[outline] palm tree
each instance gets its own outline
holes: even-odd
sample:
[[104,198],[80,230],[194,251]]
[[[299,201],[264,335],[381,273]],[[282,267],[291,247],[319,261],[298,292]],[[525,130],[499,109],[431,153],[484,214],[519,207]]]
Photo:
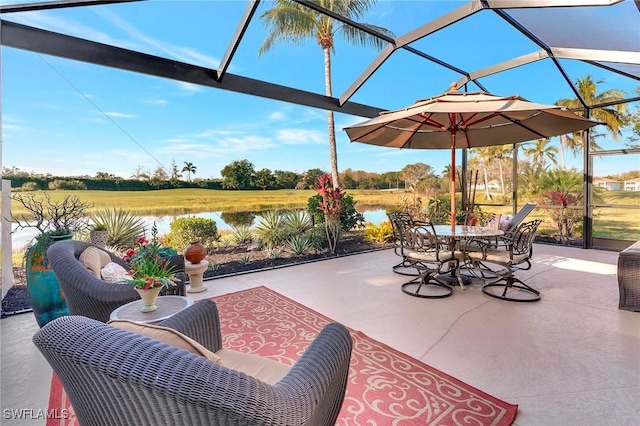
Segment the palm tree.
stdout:
[[[604,80],[593,81],[591,74],[581,79],[576,80],[575,84],[580,95],[585,101],[587,105],[596,105],[624,99],[626,93],[618,89],[611,89],[598,94],[598,84],[604,83]],[[615,141],[618,141],[621,134],[621,129],[624,125],[627,108],[625,104],[618,104],[613,106],[591,109],[591,118],[605,123],[608,129],[609,133]],[[564,147],[570,147],[576,156],[584,148],[584,142],[581,137],[582,133],[577,133],[572,136],[566,135],[562,137],[560,143],[562,151],[563,167],[566,168],[564,164]],[[584,108],[582,104],[577,98],[557,100],[556,104],[573,109],[579,109]],[[600,150],[601,148],[595,141],[595,137],[594,132],[590,132],[594,136],[590,138],[589,145],[590,149],[595,150]]]
[[558,148],[554,146],[549,146],[550,140],[548,139],[538,139],[537,141],[526,144],[523,145],[523,152],[525,156],[529,157],[534,165],[538,165],[542,167],[546,165],[548,159],[553,165],[557,165],[557,161],[556,156],[558,152]]
[[488,149],[486,146],[481,148],[475,148],[471,149],[471,153],[475,154],[475,156],[469,160],[468,164],[471,167],[481,166],[483,170],[483,177],[485,193],[485,197],[487,200],[491,200],[491,195],[489,192],[488,177],[488,173],[487,169],[490,162],[490,160],[487,155]]
[[[260,47],[258,52],[259,56],[268,51],[279,41],[288,41],[292,43],[301,43],[308,38],[314,38],[324,53],[325,79],[326,95],[332,98],[331,69],[331,53],[335,52],[334,36],[339,33],[350,43],[363,46],[373,46],[380,49],[387,43],[382,40],[348,25],[342,24],[325,15],[290,0],[274,0],[275,7],[263,13],[260,18],[272,29]],[[318,5],[326,9],[341,15],[355,22],[377,2],[374,0],[317,0]],[[327,111],[332,183],[334,188],[340,187],[340,182],[338,173],[334,118],[333,111]],[[386,29],[368,24],[362,24],[383,34],[394,37],[392,33]]]
[[498,160],[499,174],[500,179],[501,191],[502,195],[505,195],[505,188],[503,168],[503,160],[506,158],[510,158],[509,154],[512,150],[511,145],[497,145],[493,146],[487,147],[487,153],[489,157],[489,164],[491,164],[494,160]]
[[184,173],[185,172],[189,173],[188,174],[188,181],[190,181],[190,177],[192,173],[194,174],[196,173],[196,169],[197,167],[190,162],[184,162],[185,164],[181,171]]

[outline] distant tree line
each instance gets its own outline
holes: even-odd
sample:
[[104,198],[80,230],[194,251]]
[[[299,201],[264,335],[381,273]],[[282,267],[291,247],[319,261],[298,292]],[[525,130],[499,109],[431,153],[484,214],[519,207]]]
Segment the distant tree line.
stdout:
[[[23,171],[16,167],[3,167],[3,179],[11,179],[13,188],[29,191],[36,190],[88,190],[137,191],[182,188],[194,188],[240,190],[312,189],[318,177],[327,172],[318,168],[311,169],[301,173],[279,170],[272,171],[265,168],[257,170],[250,161],[245,159],[230,163],[221,170],[221,178],[192,178],[197,166],[187,161],[183,170],[188,173],[187,181],[179,179],[180,173],[174,163],[171,175],[160,169],[152,173],[146,172],[139,166],[132,174],[131,178],[125,179],[100,170],[95,176],[54,176],[50,174],[40,174]],[[415,168],[432,170],[430,166],[419,163],[415,167],[411,165],[398,172],[377,173],[348,169],[340,174],[345,189],[379,189],[402,188],[415,185],[416,175],[407,171]]]

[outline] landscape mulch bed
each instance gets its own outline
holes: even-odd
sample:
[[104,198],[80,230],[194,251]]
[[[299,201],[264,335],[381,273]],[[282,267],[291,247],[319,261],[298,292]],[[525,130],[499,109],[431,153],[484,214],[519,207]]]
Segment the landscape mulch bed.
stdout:
[[[217,248],[206,257],[211,266],[205,273],[204,280],[220,278],[232,275],[248,273],[272,268],[276,268],[329,259],[347,255],[383,249],[392,247],[392,243],[385,243],[381,244],[368,242],[363,239],[362,233],[354,232],[342,234],[336,253],[310,253],[303,256],[296,256],[284,251],[280,252],[276,258],[272,258],[266,250],[258,250],[250,245],[231,246],[226,248]],[[31,306],[29,300],[23,268],[14,267],[15,284],[2,300],[2,318],[19,313],[31,312]]]

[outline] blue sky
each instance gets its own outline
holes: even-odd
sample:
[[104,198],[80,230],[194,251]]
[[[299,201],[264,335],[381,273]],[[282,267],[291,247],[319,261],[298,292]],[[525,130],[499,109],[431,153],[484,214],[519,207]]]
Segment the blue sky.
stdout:
[[[98,170],[128,178],[138,167],[150,171],[175,161],[180,169],[187,160],[197,166],[196,178],[220,178],[220,170],[232,161],[247,159],[258,169],[305,171],[314,167],[329,171],[326,117],[325,111],[27,52],[2,47],[2,166],[15,166],[28,171],[58,175],[95,175]],[[216,69],[247,3],[243,1],[158,1],[11,14],[2,18]],[[483,11],[412,46],[471,72],[539,49],[512,29],[490,11]],[[267,33],[257,16],[252,22],[228,72],[324,94],[323,54],[313,40],[301,45],[284,44],[258,58],[257,49]],[[403,51],[396,52],[351,100],[391,110],[443,92],[460,76]],[[441,172],[450,159],[448,151],[401,151],[349,142],[342,128],[366,119],[336,113],[336,127],[339,168],[382,172],[399,170],[407,164],[425,162]],[[572,95],[561,77],[549,61],[542,61],[482,80],[486,88],[497,95],[518,94],[530,100],[546,104]],[[399,36],[465,3],[456,1],[415,2],[385,1],[378,3],[363,20],[389,29]],[[338,39],[333,60],[334,96],[340,96],[378,54],[374,49],[353,48]],[[635,82],[600,69],[572,61],[562,61],[573,81],[591,72],[595,80],[604,80],[601,89],[619,88],[634,96]],[[640,168],[638,156],[616,162],[600,162],[598,175]],[[629,19],[631,1],[610,10],[613,19]],[[604,148],[622,148],[625,140],[615,143],[608,138],[599,142]],[[502,39],[504,43],[494,50],[479,47]],[[594,35],[605,37],[610,25],[594,29]],[[567,154],[569,165],[581,166],[582,161]],[[260,4],[258,15],[270,7],[270,2]]]

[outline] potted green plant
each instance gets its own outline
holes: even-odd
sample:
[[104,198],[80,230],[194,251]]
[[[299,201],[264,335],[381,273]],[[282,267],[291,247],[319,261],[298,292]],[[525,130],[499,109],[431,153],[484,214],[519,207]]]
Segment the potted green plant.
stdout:
[[107,244],[109,236],[109,233],[105,224],[99,223],[94,223],[90,228],[90,242],[101,248],[105,248]]
[[151,241],[141,236],[135,243],[133,248],[128,250],[122,259],[130,265],[130,277],[127,281],[132,284],[143,300],[142,312],[151,312],[157,309],[155,302],[161,290],[175,284],[175,272],[170,263],[169,257],[177,255],[176,250],[170,247],[165,247],[161,246],[157,239],[157,230],[154,225],[152,232],[153,237]]
[[51,269],[46,254],[48,248],[57,241],[72,238],[74,232],[83,231],[87,226],[87,211],[91,204],[83,202],[76,196],[67,196],[61,201],[53,201],[46,191],[41,199],[32,194],[13,194],[12,199],[20,203],[26,210],[26,214],[11,216],[17,224],[17,229],[32,228],[38,229],[39,233],[25,252],[25,272],[28,291],[34,314],[40,327],[57,317],[70,314],[55,275]]

